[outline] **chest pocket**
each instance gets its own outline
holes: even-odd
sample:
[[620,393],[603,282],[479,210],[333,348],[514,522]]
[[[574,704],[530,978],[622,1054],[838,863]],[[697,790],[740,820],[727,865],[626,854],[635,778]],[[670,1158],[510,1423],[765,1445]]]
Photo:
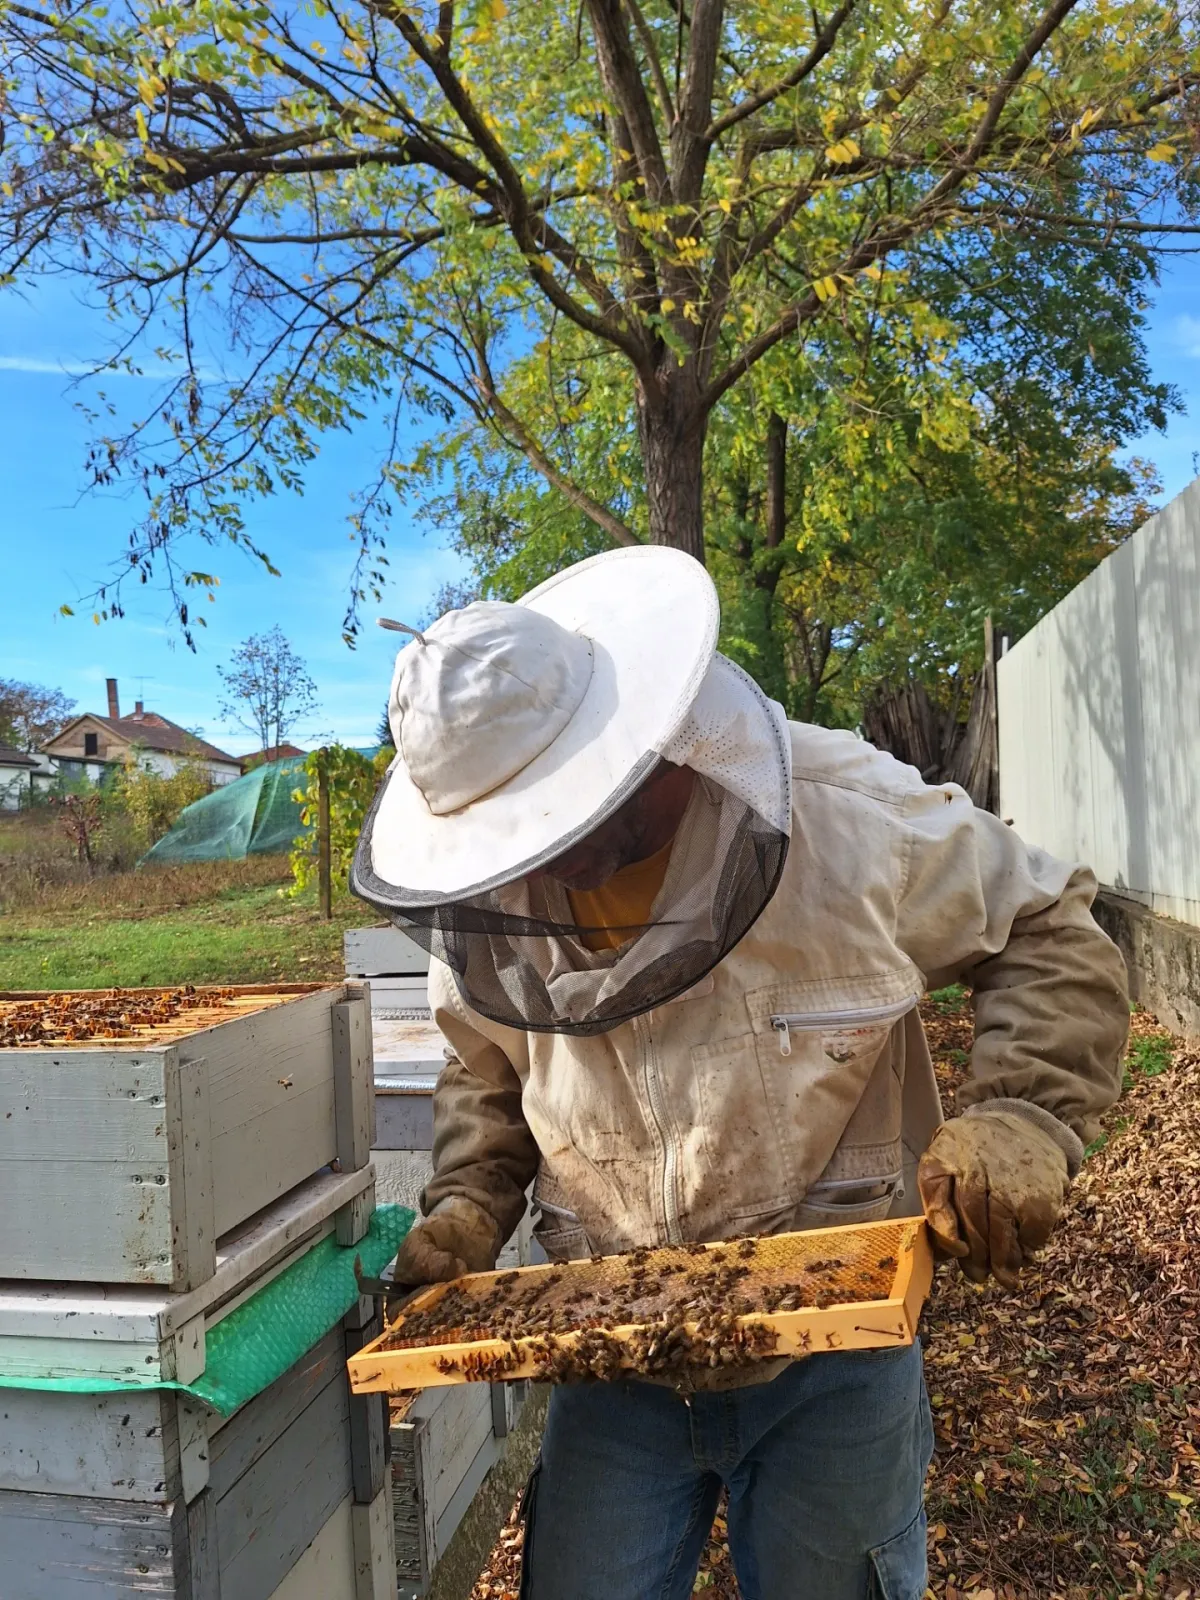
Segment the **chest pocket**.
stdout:
[[880,1219],[887,1215],[902,1192],[902,1079],[895,1062],[904,1058],[891,1047],[893,1029],[915,1002],[914,994],[901,992],[840,1010],[790,1009],[787,991],[765,991],[747,997],[754,1021],[761,1073],[776,1085],[773,1097],[779,1107],[785,1158],[796,1204],[798,1227],[825,1227]]
[[691,1060],[695,1106],[695,1162],[689,1208],[714,1217],[745,1220],[795,1205],[795,1187],[789,1180],[774,1081],[762,1071],[757,1041],[753,1033],[691,1048]]

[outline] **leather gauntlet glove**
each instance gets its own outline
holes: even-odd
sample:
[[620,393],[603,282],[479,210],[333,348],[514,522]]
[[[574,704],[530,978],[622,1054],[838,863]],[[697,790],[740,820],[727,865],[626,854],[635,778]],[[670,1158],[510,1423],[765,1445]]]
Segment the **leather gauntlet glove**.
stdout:
[[1004,1288],[1015,1289],[1020,1269],[1045,1245],[1062,1209],[1069,1184],[1067,1155],[1048,1133],[1019,1115],[999,1112],[953,1118],[941,1126],[919,1164],[918,1183],[926,1217],[939,1249],[958,1259],[963,1272],[974,1282],[984,1283],[990,1271]]
[[392,1278],[399,1285],[411,1286],[448,1281],[471,1272],[486,1271],[493,1269],[500,1247],[499,1227],[490,1214],[465,1197],[453,1196],[440,1202],[431,1214],[416,1224],[406,1237],[396,1257]]

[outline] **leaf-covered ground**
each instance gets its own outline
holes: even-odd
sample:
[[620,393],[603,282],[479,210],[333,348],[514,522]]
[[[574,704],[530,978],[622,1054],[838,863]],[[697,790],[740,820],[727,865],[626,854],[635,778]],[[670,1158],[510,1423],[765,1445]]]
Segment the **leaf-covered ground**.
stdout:
[[[937,1431],[937,1453],[928,1488],[931,1600],[1124,1600],[1138,1595],[1200,1600],[1200,1055],[1178,1051],[1148,1017],[1136,1016],[1125,1087],[1074,1188],[1068,1214],[1038,1269],[1026,1275],[1019,1294],[974,1289],[953,1269],[941,1268],[925,1318],[926,1366]],[[972,1023],[960,995],[947,992],[926,1003],[926,1022],[947,1109],[967,1059]],[[514,1518],[506,1528],[470,1600],[516,1600],[522,1531]],[[718,1517],[695,1587],[708,1600],[739,1600]]]

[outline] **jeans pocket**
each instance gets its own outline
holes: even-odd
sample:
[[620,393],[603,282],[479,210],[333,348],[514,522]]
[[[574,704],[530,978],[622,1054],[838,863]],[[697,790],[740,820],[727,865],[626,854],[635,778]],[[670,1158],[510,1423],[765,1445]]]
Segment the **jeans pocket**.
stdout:
[[902,1533],[869,1552],[872,1578],[871,1600],[923,1600],[928,1582],[927,1553],[927,1520],[923,1505],[917,1516]]
[[529,1600],[532,1593],[532,1547],[536,1517],[537,1493],[542,1465],[540,1457],[535,1463],[522,1493],[518,1509],[518,1517],[523,1523],[523,1533],[520,1578],[518,1600]]

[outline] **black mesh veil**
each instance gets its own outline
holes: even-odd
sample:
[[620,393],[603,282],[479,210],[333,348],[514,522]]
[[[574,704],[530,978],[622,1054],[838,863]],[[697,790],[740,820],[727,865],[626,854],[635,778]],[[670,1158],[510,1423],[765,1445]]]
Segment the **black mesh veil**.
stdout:
[[[521,1030],[586,1035],[607,1031],[680,995],[697,983],[741,940],[769,903],[782,875],[791,826],[790,737],[784,714],[741,669],[717,655],[684,725],[664,750],[649,753],[630,773],[614,804],[641,785],[662,759],[691,768],[698,776],[671,848],[665,874],[646,925],[619,931],[628,935],[616,950],[590,951],[582,936],[597,931],[576,921],[566,889],[537,863],[519,865],[466,893],[452,896],[410,891],[377,875],[371,846],[380,801],[378,797],[362,830],[351,874],[351,889],[450,968],[464,1002],[486,1018]],[[573,842],[563,838],[558,855]]]
[[574,922],[567,894],[555,880],[544,875],[448,904],[398,909],[393,896],[360,859],[355,864],[353,889],[452,970],[463,1001],[483,1016],[521,1030],[586,1035],[604,1032],[681,994],[703,978],[747,932],[768,904],[782,873],[789,840],[743,802],[701,778],[675,840],[665,879],[647,926],[628,930],[629,938],[617,951],[589,951],[580,936],[594,930]]

